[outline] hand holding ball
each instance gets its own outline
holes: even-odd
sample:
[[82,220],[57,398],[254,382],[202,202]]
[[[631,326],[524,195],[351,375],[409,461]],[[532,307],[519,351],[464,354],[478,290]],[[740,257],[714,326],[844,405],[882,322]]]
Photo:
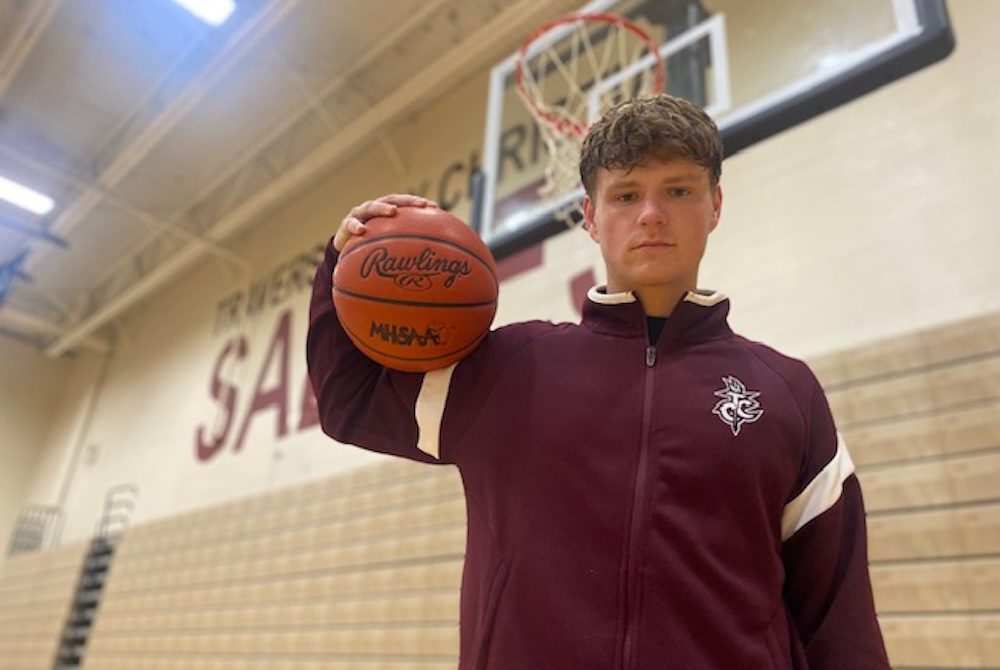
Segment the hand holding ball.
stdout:
[[455,217],[435,207],[399,207],[394,216],[373,218],[365,222],[366,234],[350,238],[341,252],[333,276],[333,299],[340,322],[354,344],[371,359],[386,367],[404,371],[423,372],[448,366],[470,353],[487,334],[495,314],[498,291],[495,263],[488,248],[475,231]]

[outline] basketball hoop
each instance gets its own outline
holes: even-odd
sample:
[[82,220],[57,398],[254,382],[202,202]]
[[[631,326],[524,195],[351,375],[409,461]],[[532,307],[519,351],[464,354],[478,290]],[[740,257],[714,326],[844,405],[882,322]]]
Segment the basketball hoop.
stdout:
[[539,195],[553,205],[556,217],[570,226],[583,219],[580,197],[579,159],[583,140],[592,124],[608,109],[619,102],[661,92],[665,87],[665,70],[656,42],[639,26],[621,17],[603,13],[570,14],[545,24],[528,37],[517,54],[515,74],[518,93],[537,123],[549,154],[544,183],[539,190]]

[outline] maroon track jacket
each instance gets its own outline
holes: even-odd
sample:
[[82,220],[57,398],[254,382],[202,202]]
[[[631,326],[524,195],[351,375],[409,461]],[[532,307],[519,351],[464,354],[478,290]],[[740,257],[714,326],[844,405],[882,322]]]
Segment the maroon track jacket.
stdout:
[[819,384],[804,364],[734,334],[727,325],[728,300],[718,294],[691,293],[677,305],[657,343],[649,344],[644,310],[631,294],[608,295],[592,289],[580,325],[531,322],[498,328],[468,357],[451,368],[426,374],[391,372],[370,361],[355,348],[340,327],[331,301],[331,275],[337,257],[331,243],[316,276],[311,308],[307,358],[324,431],[338,441],[421,461],[458,465],[467,497],[468,538],[461,604],[460,670],[887,670],[889,666],[875,614],[867,565],[865,520],[860,488]]

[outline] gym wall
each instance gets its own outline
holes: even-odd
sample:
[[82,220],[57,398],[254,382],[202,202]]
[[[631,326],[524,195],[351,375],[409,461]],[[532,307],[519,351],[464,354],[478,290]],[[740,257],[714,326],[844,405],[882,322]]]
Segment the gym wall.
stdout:
[[73,363],[66,361],[53,361],[44,359],[28,344],[9,338],[0,338],[0,453],[3,459],[0,468],[0,541],[5,549],[19,509],[28,496],[28,486],[37,469],[40,451],[37,447],[46,442],[51,424],[51,412],[63,390],[63,382]]
[[[20,504],[63,502],[67,516],[63,541],[82,539],[92,532],[109,487],[134,482],[140,490],[132,521],[139,523],[356,469],[383,458],[330,442],[315,425],[305,378],[304,341],[311,269],[332,232],[352,204],[387,192],[414,190],[453,205],[458,216],[468,216],[467,177],[481,150],[487,72],[460,84],[435,104],[398,124],[388,135],[391,151],[376,143],[229,245],[248,262],[249,271],[211,259],[122,319],[114,329],[116,346],[109,358],[86,352],[56,364],[25,353],[15,368],[4,354],[3,408],[16,407],[20,438],[3,444],[11,480],[22,482],[19,499],[0,499],[0,520],[12,518]],[[732,296],[734,328],[796,356],[811,357],[1000,310],[1000,229],[996,226],[993,187],[1000,177],[992,149],[1000,144],[1000,70],[986,66],[998,56],[992,28],[1000,22],[1000,6],[988,0],[954,0],[949,5],[960,46],[948,60],[733,157],[724,166],[725,201],[721,226],[712,236],[701,283]],[[506,263],[512,275],[503,283],[497,323],[528,318],[575,319],[580,286],[602,279],[597,248],[582,231],[572,229]],[[7,378],[41,378],[45,392],[29,396]],[[535,160],[527,145],[520,159]]]

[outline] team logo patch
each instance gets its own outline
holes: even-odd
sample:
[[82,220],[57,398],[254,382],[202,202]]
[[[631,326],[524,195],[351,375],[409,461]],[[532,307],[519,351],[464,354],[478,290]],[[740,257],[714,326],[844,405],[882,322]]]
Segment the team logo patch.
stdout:
[[722,377],[724,387],[713,394],[721,399],[711,411],[729,426],[734,436],[738,436],[744,424],[755,422],[762,416],[763,412],[757,399],[760,395],[760,392],[748,390],[743,382],[732,376]]

